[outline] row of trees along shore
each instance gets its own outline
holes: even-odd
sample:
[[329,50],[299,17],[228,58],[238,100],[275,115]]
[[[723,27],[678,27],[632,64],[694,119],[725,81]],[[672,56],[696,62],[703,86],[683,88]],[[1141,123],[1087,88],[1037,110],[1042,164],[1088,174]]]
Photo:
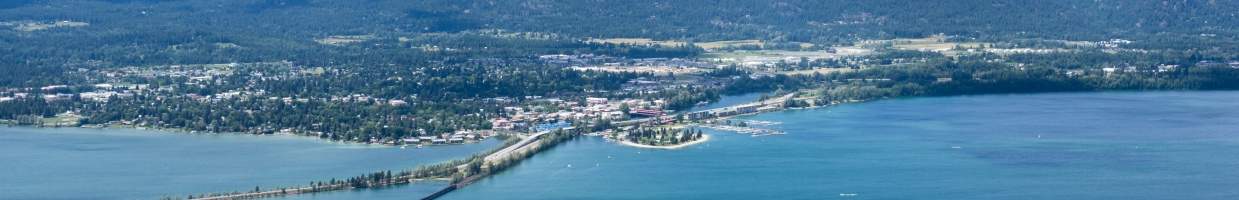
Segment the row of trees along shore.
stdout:
[[675,145],[695,141],[703,137],[703,131],[692,128],[671,128],[665,127],[657,128],[639,127],[639,128],[629,131],[623,139],[630,142],[646,145],[658,146]]
[[[451,187],[458,187],[480,179],[492,174],[500,172],[541,151],[547,150],[581,135],[579,131],[565,131],[561,130],[546,135],[536,143],[529,146],[527,150],[512,153],[508,157],[491,162],[486,162],[485,157],[509,146],[516,144],[520,140],[514,137],[505,140],[504,144],[487,152],[476,154],[470,157],[417,167],[413,169],[394,172],[390,170],[374,172],[342,179],[333,178],[328,180],[311,182],[306,185],[282,187],[265,190],[257,185],[253,190],[221,193],[212,193],[193,195],[189,195],[184,199],[250,199],[342,190],[378,188],[406,184],[426,180],[448,180]],[[168,200],[180,198],[174,197],[163,197]]]

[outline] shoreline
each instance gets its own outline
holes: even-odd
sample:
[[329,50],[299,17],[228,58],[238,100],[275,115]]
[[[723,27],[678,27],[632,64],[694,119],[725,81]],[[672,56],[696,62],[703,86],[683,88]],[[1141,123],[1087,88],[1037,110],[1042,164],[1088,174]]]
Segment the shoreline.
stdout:
[[666,146],[657,146],[641,144],[631,142],[623,140],[617,140],[621,144],[627,146],[640,148],[661,149],[673,150],[682,148],[698,144],[703,143],[710,140],[710,134],[702,134],[702,138],[700,139],[689,142],[674,145]]
[[346,140],[333,140],[320,137],[315,135],[295,133],[279,133],[261,134],[241,132],[222,132],[191,130],[183,128],[173,128],[150,126],[120,125],[102,125],[96,124],[73,126],[42,126],[24,125],[0,124],[0,127],[42,129],[74,128],[81,129],[92,129],[101,130],[108,129],[127,130],[150,131],[156,134],[187,135],[200,135],[204,136],[219,135],[247,136],[268,137],[288,137],[292,138],[316,140],[328,143],[350,145],[369,145],[387,147],[400,147],[420,145],[425,147],[440,146],[469,145],[476,144],[488,139],[501,136],[498,134],[481,139],[469,141],[462,143],[434,144],[397,144],[377,143]]

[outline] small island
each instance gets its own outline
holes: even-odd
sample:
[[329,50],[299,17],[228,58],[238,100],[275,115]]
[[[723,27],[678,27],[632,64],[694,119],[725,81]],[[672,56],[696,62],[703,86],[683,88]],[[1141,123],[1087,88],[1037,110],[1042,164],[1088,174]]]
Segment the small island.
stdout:
[[625,145],[643,148],[676,149],[698,144],[709,140],[709,135],[704,134],[701,130],[692,128],[674,127],[660,127],[656,128],[639,127],[612,135],[611,138],[616,140]]

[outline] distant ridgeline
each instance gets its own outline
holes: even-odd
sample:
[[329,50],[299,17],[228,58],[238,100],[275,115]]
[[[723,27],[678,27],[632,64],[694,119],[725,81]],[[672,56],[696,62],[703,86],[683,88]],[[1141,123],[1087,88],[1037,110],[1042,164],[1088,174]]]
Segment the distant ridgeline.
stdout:
[[[1054,1],[959,0],[935,1],[881,0],[528,0],[491,1],[469,0],[378,0],[356,1],[308,0],[0,0],[0,119],[12,124],[117,125],[174,128],[203,131],[261,133],[290,132],[338,140],[378,142],[491,127],[489,120],[502,116],[506,107],[535,106],[543,114],[573,109],[546,102],[587,104],[586,97],[665,101],[661,109],[684,110],[726,94],[779,91],[815,91],[785,103],[794,107],[905,96],[1113,90],[1239,90],[1239,1],[1191,0],[1159,1],[1104,0]],[[864,50],[874,53],[833,59],[790,61],[785,57],[753,67],[698,62],[692,58],[716,59],[699,44],[724,40],[746,40],[790,50],[856,48],[876,39],[929,37],[957,44],[958,55],[879,46]],[[683,62],[703,66],[699,74],[576,70],[577,55],[590,55],[595,65],[661,64]],[[553,65],[539,57],[559,53],[570,60]],[[656,44],[607,43],[595,41],[656,41],[675,41]],[[993,53],[985,50],[1040,51],[1044,53]],[[1121,41],[1121,46],[1090,45],[1101,41]],[[688,58],[652,61],[635,58]],[[781,70],[797,70],[805,73],[777,73]]]
[[[913,1],[898,0],[740,0],[718,1],[694,0],[604,0],[600,1],[548,0],[479,1],[475,0],[428,0],[424,1],[228,0],[176,1],[141,0],[72,1],[64,0],[14,0],[0,3],[0,52],[0,85],[38,86],[77,82],[84,78],[64,75],[66,71],[122,66],[290,61],[307,66],[362,66],[427,64],[485,58],[508,58],[561,53],[575,54],[592,53],[631,57],[691,57],[701,54],[701,49],[693,47],[600,44],[582,42],[584,38],[630,37],[703,42],[725,40],[761,39],[767,43],[805,43],[819,45],[846,44],[866,39],[918,38],[941,33],[958,40],[1002,40],[1030,38],[1097,41],[1120,38],[1137,41],[1134,45],[1151,50],[1239,52],[1239,1],[1194,0],[1160,1],[1100,0],[1092,1],[1011,1],[989,0]],[[17,27],[27,23],[49,23],[61,21],[85,22],[90,26],[51,28],[31,32]]]
[[591,37],[643,37],[665,39],[693,38],[702,41],[748,39],[763,39],[807,42],[816,41],[847,41],[856,38],[921,37],[937,33],[985,38],[1012,38],[1043,37],[1083,40],[1170,33],[1197,34],[1204,32],[1234,35],[1239,19],[1234,15],[1239,9],[1239,2],[1210,0],[1152,1],[1107,0],[1085,1],[1021,1],[987,0],[912,1],[900,0],[679,0],[610,0],[592,1],[558,0],[545,1],[525,0],[479,3],[475,1],[433,0],[425,3],[480,21],[488,27],[530,31],[547,31]]
[[[822,45],[853,42],[859,39],[917,38],[940,33],[968,38],[991,39],[1036,38],[1075,40],[1102,40],[1116,38],[1135,40],[1212,40],[1192,36],[1209,35],[1215,39],[1234,40],[1239,31],[1238,2],[1210,0],[1148,1],[1111,0],[1065,1],[951,0],[947,1],[859,0],[612,0],[590,1],[566,0],[514,0],[510,1],[442,0],[409,1],[391,0],[358,1],[296,0],[213,0],[191,1],[129,0],[84,1],[52,0],[43,1],[11,0],[0,2],[0,18],[15,21],[84,21],[93,25],[85,28],[53,30],[30,34],[0,32],[7,46],[5,54],[43,52],[67,59],[111,62],[166,63],[243,62],[280,59],[311,63],[348,62],[384,62],[383,56],[410,54],[397,47],[422,46],[454,47],[459,52],[521,54],[517,52],[533,50],[538,53],[563,52],[595,52],[622,55],[636,51],[586,45],[567,41],[583,37],[606,38],[621,37],[707,41],[757,39],[773,42],[804,42]],[[378,37],[354,48],[328,48],[315,46],[314,39],[334,36],[372,34]],[[473,36],[424,35],[428,33],[452,33],[499,29],[532,35],[509,34]],[[694,55],[668,49],[664,55]],[[18,61],[51,55],[23,55]],[[241,48],[217,48],[217,44],[234,44]],[[74,52],[66,47],[73,47],[92,53]],[[364,49],[366,53],[348,53]]]
[[[800,76],[780,75],[739,79],[721,89],[730,93],[741,93],[755,91],[782,91],[813,90],[808,96],[800,97],[796,101],[810,100],[815,105],[911,96],[936,96],[1056,92],[1175,90],[1239,90],[1239,65],[1213,62],[1208,60],[1236,59],[1236,57],[1202,57],[1198,54],[1183,54],[1179,52],[1144,53],[1111,53],[1077,52],[1041,55],[1002,56],[990,54],[971,56],[948,57],[934,53],[917,56],[925,62],[871,68],[849,73],[819,73]],[[897,52],[865,57],[874,60],[907,59]],[[809,102],[787,102],[788,107],[799,107]],[[1007,63],[1003,59],[1018,60],[1020,64]],[[1105,67],[1103,66],[1126,66],[1130,67]],[[1156,66],[1150,63],[1165,63]]]
[[[0,2],[0,17],[9,27],[0,26],[0,65],[73,69],[106,66],[291,61],[306,65],[380,65],[438,60],[442,54],[485,54],[489,57],[520,57],[557,53],[593,53],[634,57],[688,57],[700,54],[699,48],[585,43],[581,39],[626,37],[705,42],[709,41],[759,39],[771,44],[795,42],[825,45],[850,43],[865,39],[918,38],[940,33],[961,39],[996,40],[1034,38],[1062,40],[1103,40],[1120,38],[1155,44],[1157,48],[1201,49],[1205,44],[1235,52],[1239,35],[1239,1],[1196,0],[1160,1],[1101,0],[1091,1],[1017,1],[981,0],[919,1],[891,0],[738,0],[718,1],[696,0],[612,0],[590,1],[566,0],[523,0],[501,1],[457,0],[402,1],[398,0],[353,1],[301,0],[213,0],[191,1],[131,0],[80,1],[58,0],[39,1],[20,0]],[[30,32],[11,27],[25,22],[82,21],[90,26],[50,29]],[[42,80],[19,77],[45,76],[58,73],[6,68],[0,83],[11,84]],[[368,36],[363,39],[328,42],[324,39],[345,36]]]

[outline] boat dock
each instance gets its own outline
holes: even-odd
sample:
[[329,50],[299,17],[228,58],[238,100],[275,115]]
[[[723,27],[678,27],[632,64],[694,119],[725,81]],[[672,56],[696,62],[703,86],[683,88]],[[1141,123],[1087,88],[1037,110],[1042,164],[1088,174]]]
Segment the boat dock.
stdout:
[[749,134],[754,136],[777,135],[781,135],[786,133],[778,130],[761,128],[749,127],[744,127],[727,125],[713,124],[695,124],[694,126],[713,129],[718,130],[735,132],[745,134]]

